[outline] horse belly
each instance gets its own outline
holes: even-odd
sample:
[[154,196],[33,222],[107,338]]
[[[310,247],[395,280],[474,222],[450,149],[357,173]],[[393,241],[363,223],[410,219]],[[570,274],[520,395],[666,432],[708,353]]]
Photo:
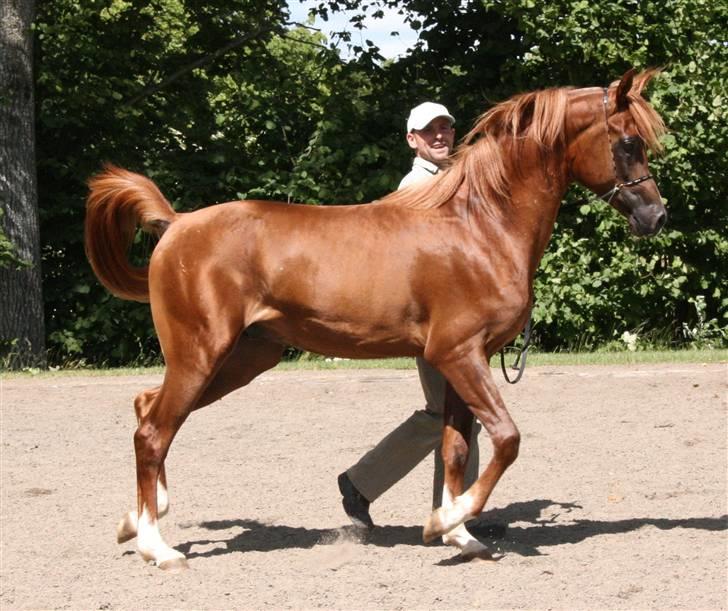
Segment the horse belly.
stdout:
[[309,316],[298,316],[289,311],[283,311],[275,318],[255,325],[263,334],[276,341],[322,355],[346,358],[380,358],[398,356],[414,356],[421,353],[424,340],[417,324],[405,320],[386,324],[370,320],[357,320],[353,318],[339,318],[335,319]]

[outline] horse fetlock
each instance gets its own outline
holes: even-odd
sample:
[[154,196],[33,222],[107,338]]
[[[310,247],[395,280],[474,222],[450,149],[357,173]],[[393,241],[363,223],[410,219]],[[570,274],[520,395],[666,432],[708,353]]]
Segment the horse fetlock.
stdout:
[[450,507],[440,507],[431,514],[426,523],[423,533],[423,539],[425,543],[429,543],[439,536],[443,536],[451,531],[464,522],[472,517],[471,512],[472,503],[470,497],[466,494],[456,499]]
[[460,524],[453,530],[443,535],[442,540],[445,544],[458,548],[460,550],[462,559],[468,561],[476,558],[485,559],[493,559],[486,546],[469,533],[464,524]]
[[160,533],[157,519],[151,518],[146,506],[138,520],[137,546],[140,553],[145,560],[149,562],[153,562],[158,566],[172,570],[183,568],[182,565],[186,565],[185,555],[180,552],[167,545],[164,541]]
[[423,539],[424,543],[429,543],[439,536],[440,536],[449,531],[449,529],[444,528],[441,514],[442,510],[441,508],[432,513],[426,521],[423,531]]

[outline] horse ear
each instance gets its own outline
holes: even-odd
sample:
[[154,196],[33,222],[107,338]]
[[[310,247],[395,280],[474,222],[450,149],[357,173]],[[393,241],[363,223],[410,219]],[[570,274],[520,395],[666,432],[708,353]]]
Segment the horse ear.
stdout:
[[634,91],[636,94],[640,95],[647,84],[651,81],[653,77],[659,75],[662,70],[661,68],[648,68],[648,69],[637,75],[635,77],[633,85]]
[[631,89],[636,71],[633,67],[623,75],[619,83],[616,96],[617,110],[621,111],[626,109],[629,103],[627,96]]

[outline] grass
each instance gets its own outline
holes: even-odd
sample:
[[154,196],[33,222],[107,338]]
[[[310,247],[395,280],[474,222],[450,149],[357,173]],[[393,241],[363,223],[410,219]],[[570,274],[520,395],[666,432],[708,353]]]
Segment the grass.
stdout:
[[[672,363],[728,363],[728,349],[709,349],[695,350],[687,349],[683,350],[656,350],[608,352],[594,352],[572,353],[563,352],[549,353],[537,353],[529,354],[527,364],[533,366],[576,365],[622,365]],[[494,359],[491,364],[495,363]]]
[[[568,352],[546,353],[528,353],[527,367],[542,366],[637,365],[641,364],[678,363],[728,363],[728,349],[698,350],[671,350],[572,353]],[[275,370],[286,371],[348,369],[415,369],[415,362],[413,358],[397,358],[366,360],[308,358],[295,361],[281,362]],[[46,371],[32,370],[0,373],[0,379],[29,377],[84,376],[158,375],[164,371],[163,367],[130,367],[126,368],[82,368],[54,369]],[[500,367],[500,360],[498,355],[491,360],[491,367]],[[506,363],[511,363],[514,357],[509,356]]]

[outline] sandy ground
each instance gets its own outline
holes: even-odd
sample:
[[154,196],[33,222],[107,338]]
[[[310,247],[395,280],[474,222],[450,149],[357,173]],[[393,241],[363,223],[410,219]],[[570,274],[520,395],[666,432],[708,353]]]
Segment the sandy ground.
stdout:
[[[523,436],[520,457],[496,489],[482,519],[506,526],[505,537],[486,541],[502,558],[496,562],[461,562],[451,547],[421,544],[421,526],[429,509],[432,463],[429,459],[371,506],[378,527],[366,542],[358,541],[346,526],[335,477],[422,402],[415,372],[382,370],[270,372],[217,404],[194,414],[179,433],[167,460],[172,506],[161,527],[168,542],[188,554],[191,570],[174,576],[142,562],[132,543],[115,544],[115,523],[135,502],[132,399],[137,392],[158,383],[158,377],[4,379],[1,383],[1,530],[0,608],[140,609],[145,608],[218,609],[302,608],[385,609],[477,608],[592,609],[728,609],[727,405],[726,400],[728,365],[678,365],[619,367],[546,367],[529,369],[520,385],[500,388]],[[490,455],[490,443],[481,441],[482,462]]]

